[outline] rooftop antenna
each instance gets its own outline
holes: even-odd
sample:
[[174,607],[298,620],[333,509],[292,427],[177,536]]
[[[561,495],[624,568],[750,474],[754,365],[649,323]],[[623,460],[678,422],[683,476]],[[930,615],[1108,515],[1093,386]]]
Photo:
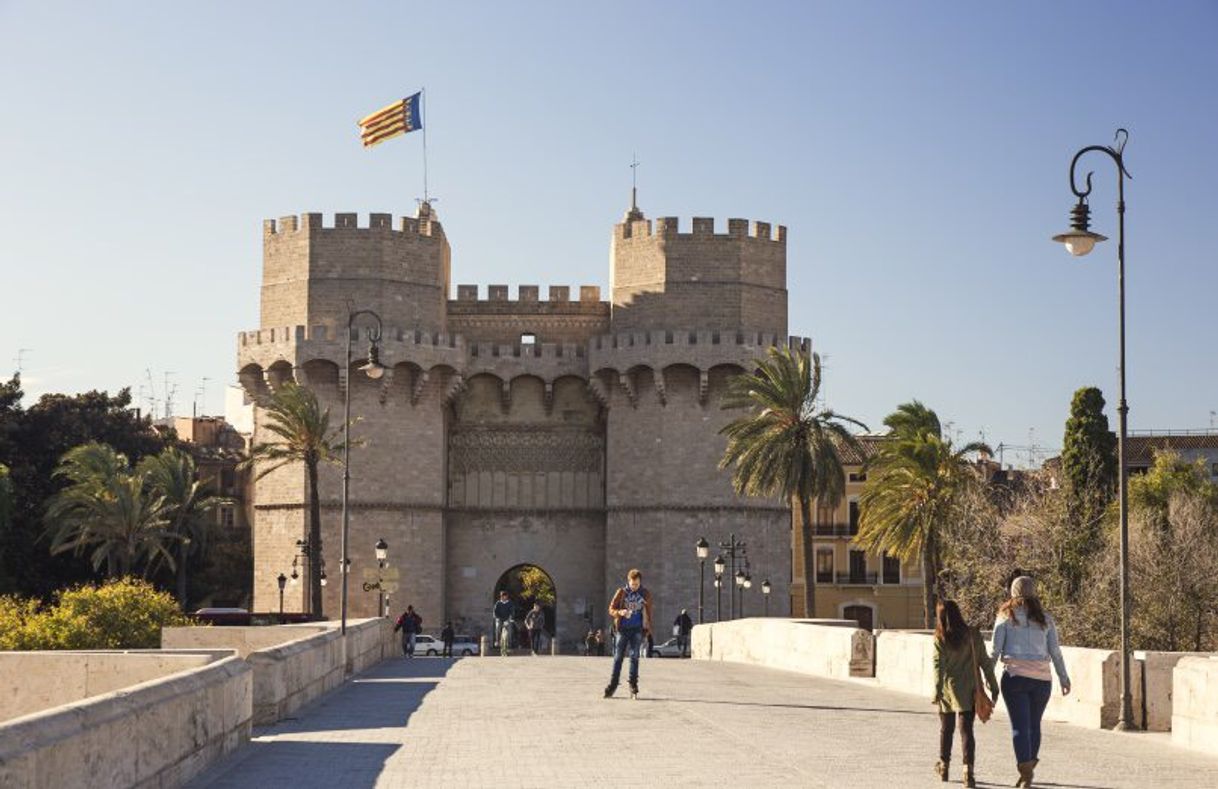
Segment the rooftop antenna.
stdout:
[[17,375],[21,374],[24,368],[23,363],[23,358],[25,354],[29,353],[34,349],[24,348],[18,348],[15,363],[16,367],[15,371]]
[[156,398],[154,382],[149,368],[145,369],[147,384],[148,414],[150,418],[155,419],[157,398]]
[[164,403],[164,418],[168,419],[173,416],[173,399],[177,389],[176,382],[172,387],[170,384],[170,376],[176,374],[172,371],[164,371],[164,390],[165,394]]
[[1218,418],[1218,411],[1210,410],[1209,413],[1210,421],[1209,419],[1210,428],[1214,430],[1215,426],[1216,418]]

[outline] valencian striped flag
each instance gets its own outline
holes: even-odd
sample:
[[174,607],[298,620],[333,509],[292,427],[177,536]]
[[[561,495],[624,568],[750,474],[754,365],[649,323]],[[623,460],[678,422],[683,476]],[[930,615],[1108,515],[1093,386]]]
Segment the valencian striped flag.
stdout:
[[421,129],[423,125],[421,115],[420,92],[395,102],[368,115],[358,121],[360,127],[363,146],[367,148],[394,137]]

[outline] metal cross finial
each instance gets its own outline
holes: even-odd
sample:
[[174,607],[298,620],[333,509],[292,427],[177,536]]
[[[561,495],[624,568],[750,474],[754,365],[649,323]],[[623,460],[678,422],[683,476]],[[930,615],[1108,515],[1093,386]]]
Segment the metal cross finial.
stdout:
[[637,153],[632,153],[632,162],[630,166],[632,173],[632,199],[631,212],[637,212],[637,168],[640,163],[637,159]]

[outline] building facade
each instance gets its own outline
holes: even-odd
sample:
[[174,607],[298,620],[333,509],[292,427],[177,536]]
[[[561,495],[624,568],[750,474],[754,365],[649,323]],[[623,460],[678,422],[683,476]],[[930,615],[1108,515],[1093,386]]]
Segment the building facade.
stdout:
[[[372,546],[381,538],[390,545],[391,608],[414,604],[430,627],[451,618],[468,632],[486,632],[495,590],[505,573],[524,564],[542,568],[557,594],[552,625],[567,643],[603,622],[607,599],[630,567],[639,567],[655,597],[660,635],[683,607],[696,614],[700,571],[693,546],[701,535],[714,542],[733,532],[748,542],[751,572],[772,582],[771,615],[788,614],[792,547],[789,509],[776,501],[736,497],[719,462],[726,442],[718,432],[734,415],[718,405],[729,377],[749,367],[773,345],[810,349],[809,339],[787,337],[786,228],[732,218],[720,233],[712,219],[696,218],[683,233],[676,218],[648,219],[634,207],[612,231],[609,299],[595,286],[550,288],[545,299],[536,285],[490,285],[483,299],[476,285],[458,285],[450,300],[451,247],[437,216],[425,202],[413,219],[374,213],[362,228],[354,214],[292,216],[265,222],[260,329],[238,335],[239,380],[254,404],[254,441],[268,440],[261,404],[287,380],[311,387],[340,427],[344,393],[349,386],[353,414],[350,498],[350,616],[374,615],[378,594],[363,591],[364,580],[378,575]],[[277,575],[288,572],[308,529],[305,470],[287,466],[256,481],[254,498],[255,608],[267,611],[278,605]],[[321,477],[325,615],[338,615],[341,469],[327,465]],[[388,372],[377,381],[362,373],[371,322],[360,318],[353,333],[355,365],[344,370],[350,309],[376,311],[384,325],[378,353]],[[303,609],[304,584],[289,592],[288,609]],[[707,613],[715,595],[706,563]],[[762,609],[758,582],[750,609]]]

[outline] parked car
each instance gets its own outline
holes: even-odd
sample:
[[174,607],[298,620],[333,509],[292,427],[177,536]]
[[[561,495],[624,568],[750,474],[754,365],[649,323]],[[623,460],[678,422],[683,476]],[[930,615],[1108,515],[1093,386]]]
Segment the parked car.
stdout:
[[[416,638],[416,653],[422,653],[428,656],[438,656],[443,654],[443,640],[432,636],[420,634]],[[467,635],[455,635],[453,645],[453,656],[472,656],[477,654],[479,649],[477,642],[471,637]]]
[[676,636],[660,644],[655,645],[650,652],[649,657],[671,657],[680,658],[682,655]]

